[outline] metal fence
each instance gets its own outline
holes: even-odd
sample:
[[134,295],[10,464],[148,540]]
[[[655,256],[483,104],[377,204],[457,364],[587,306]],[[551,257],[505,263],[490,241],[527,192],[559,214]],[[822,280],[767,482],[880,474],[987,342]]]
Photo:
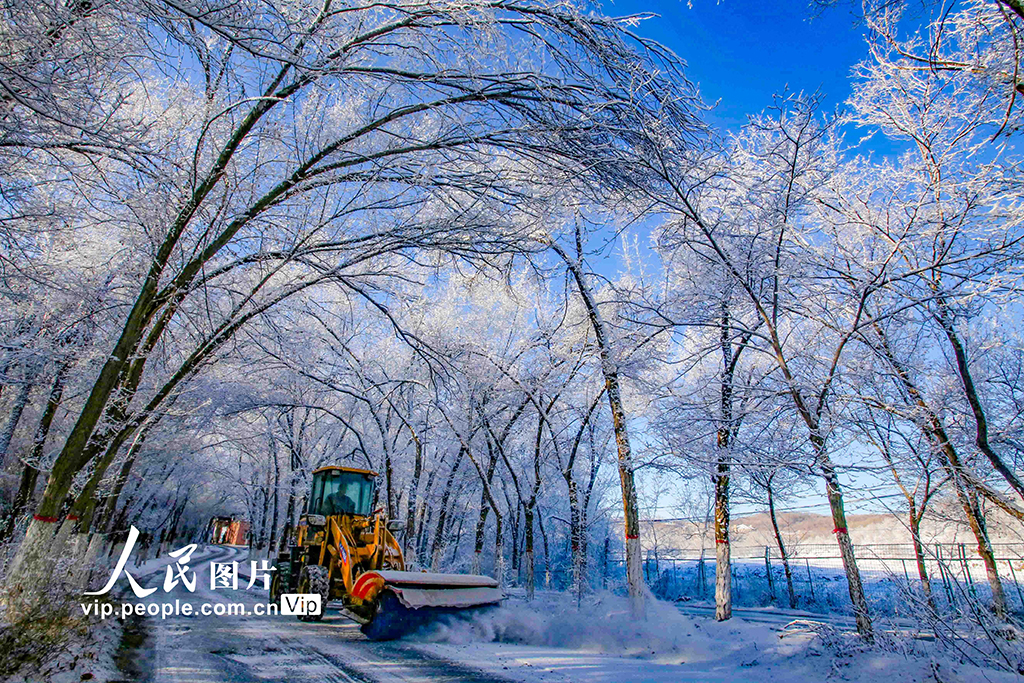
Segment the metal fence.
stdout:
[[[762,607],[771,605],[790,607],[789,586],[791,581],[796,608],[822,612],[852,614],[843,564],[836,545],[797,545],[787,550],[790,576],[787,582],[785,566],[776,546],[734,546],[731,550],[733,603],[738,606]],[[913,547],[907,544],[856,546],[855,555],[872,611],[899,617],[913,608],[913,596],[925,598],[925,586]],[[930,544],[925,547],[923,563],[932,598],[940,610],[959,610],[972,598],[990,600],[991,590],[983,563],[970,544]],[[716,565],[714,550],[671,550],[660,548],[646,551],[643,567],[645,579],[654,594],[663,599],[681,601],[713,601]],[[1018,578],[1024,579],[1024,544],[997,544],[993,547],[997,560],[996,565],[1010,609],[1024,613],[1024,594]],[[625,580],[625,565],[622,557],[607,557],[601,570],[603,584],[611,588]]]

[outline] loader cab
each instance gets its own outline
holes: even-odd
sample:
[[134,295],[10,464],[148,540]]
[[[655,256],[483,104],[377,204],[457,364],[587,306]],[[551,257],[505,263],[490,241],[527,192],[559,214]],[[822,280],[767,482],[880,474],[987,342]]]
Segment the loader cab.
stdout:
[[309,515],[329,516],[346,514],[366,517],[371,515],[372,511],[376,473],[368,470],[330,466],[317,469],[313,474],[313,484],[306,512]]

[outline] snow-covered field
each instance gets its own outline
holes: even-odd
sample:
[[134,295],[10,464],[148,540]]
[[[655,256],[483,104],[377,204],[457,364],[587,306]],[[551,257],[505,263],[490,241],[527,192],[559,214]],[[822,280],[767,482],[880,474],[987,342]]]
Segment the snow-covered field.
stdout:
[[[839,559],[818,558],[809,562],[793,561],[793,579],[798,608],[822,614],[852,615],[846,578]],[[871,610],[876,615],[899,618],[906,616],[913,605],[909,598],[923,599],[920,582],[912,565],[906,573],[898,561],[884,562],[870,559],[861,562],[861,575]],[[663,564],[659,571],[651,571],[648,585],[657,596],[666,600],[713,604],[715,561],[705,561],[702,577],[698,562],[692,561]],[[789,606],[786,581],[781,565],[772,565],[772,581],[768,580],[766,567],[763,560],[741,559],[733,563],[732,587],[734,605],[747,607]],[[983,602],[990,600],[992,591],[985,581],[983,567],[972,567],[969,575],[956,566],[959,573],[940,572],[937,567],[929,567],[935,602],[940,610],[952,612],[963,607],[963,596],[975,596]],[[1002,583],[1012,607],[1024,609],[1017,584],[1006,569],[1008,563],[1002,563],[1000,569],[1006,573]]]

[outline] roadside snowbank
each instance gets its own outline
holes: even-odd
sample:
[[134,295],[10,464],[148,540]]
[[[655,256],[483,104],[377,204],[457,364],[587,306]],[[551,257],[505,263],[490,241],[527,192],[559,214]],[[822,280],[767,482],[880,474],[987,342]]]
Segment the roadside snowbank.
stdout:
[[418,639],[433,642],[463,643],[496,641],[505,643],[563,648],[599,653],[643,656],[653,654],[689,652],[695,644],[701,648],[706,638],[703,623],[684,616],[670,604],[649,597],[646,621],[635,621],[631,618],[627,601],[605,591],[584,601],[579,606],[568,596],[553,593],[544,596],[543,601],[531,604],[514,598],[501,607],[483,611],[471,617],[444,617],[418,635]]
[[638,680],[653,683],[716,682],[804,682],[829,680],[897,683],[939,681],[949,683],[1020,681],[1017,676],[958,663],[918,641],[912,644],[888,642],[872,648],[862,646],[856,636],[842,633],[782,632],[767,624],[747,623],[737,619],[722,623],[681,614],[671,603],[649,599],[646,621],[631,620],[626,600],[605,592],[585,600],[579,607],[567,596],[547,595],[532,604],[517,600],[470,617],[446,617],[413,638],[414,646],[427,653],[522,681],[598,683],[625,683]]
[[124,676],[120,670],[115,659],[122,636],[123,624],[118,619],[109,619],[92,623],[88,627],[70,635],[66,644],[56,656],[50,657],[37,666],[24,667],[11,677],[4,683],[79,683],[85,681],[96,683],[105,683],[123,680]]
[[[20,636],[8,631],[12,627],[4,622],[0,613],[0,647],[10,647],[12,651],[0,653],[0,681],[7,683],[65,683],[122,681],[126,678],[117,661],[124,636],[125,622],[113,617],[104,619],[82,613],[80,606],[83,599],[66,591],[59,582],[52,587],[53,595],[40,606],[40,614],[28,619],[29,624],[16,626],[24,632]],[[136,565],[133,558],[125,569],[144,585],[159,585],[159,575],[174,559],[164,555]],[[215,547],[203,547],[192,554],[191,565],[195,567],[219,550]],[[116,587],[113,599],[119,600],[130,595],[123,578]],[[116,556],[95,569],[101,580],[109,571],[109,564],[117,560]],[[52,572],[58,578],[69,573],[67,565]]]

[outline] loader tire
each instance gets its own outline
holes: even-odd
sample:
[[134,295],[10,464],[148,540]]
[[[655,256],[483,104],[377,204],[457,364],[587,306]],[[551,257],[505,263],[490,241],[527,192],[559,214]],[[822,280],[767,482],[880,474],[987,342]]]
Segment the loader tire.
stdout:
[[398,639],[414,631],[422,624],[426,611],[421,616],[421,610],[411,610],[403,605],[392,591],[386,590],[380,594],[378,601],[375,615],[371,621],[362,625],[360,630],[372,641],[382,641]]
[[321,595],[321,609],[319,614],[313,615],[301,615],[297,617],[301,621],[314,622],[322,620],[329,597],[329,587],[328,572],[326,568],[318,565],[308,565],[302,568],[299,579],[298,588],[298,593],[315,593]]
[[269,604],[279,604],[280,602],[281,595],[285,592],[280,573],[276,572],[273,576],[270,587],[268,598]]

